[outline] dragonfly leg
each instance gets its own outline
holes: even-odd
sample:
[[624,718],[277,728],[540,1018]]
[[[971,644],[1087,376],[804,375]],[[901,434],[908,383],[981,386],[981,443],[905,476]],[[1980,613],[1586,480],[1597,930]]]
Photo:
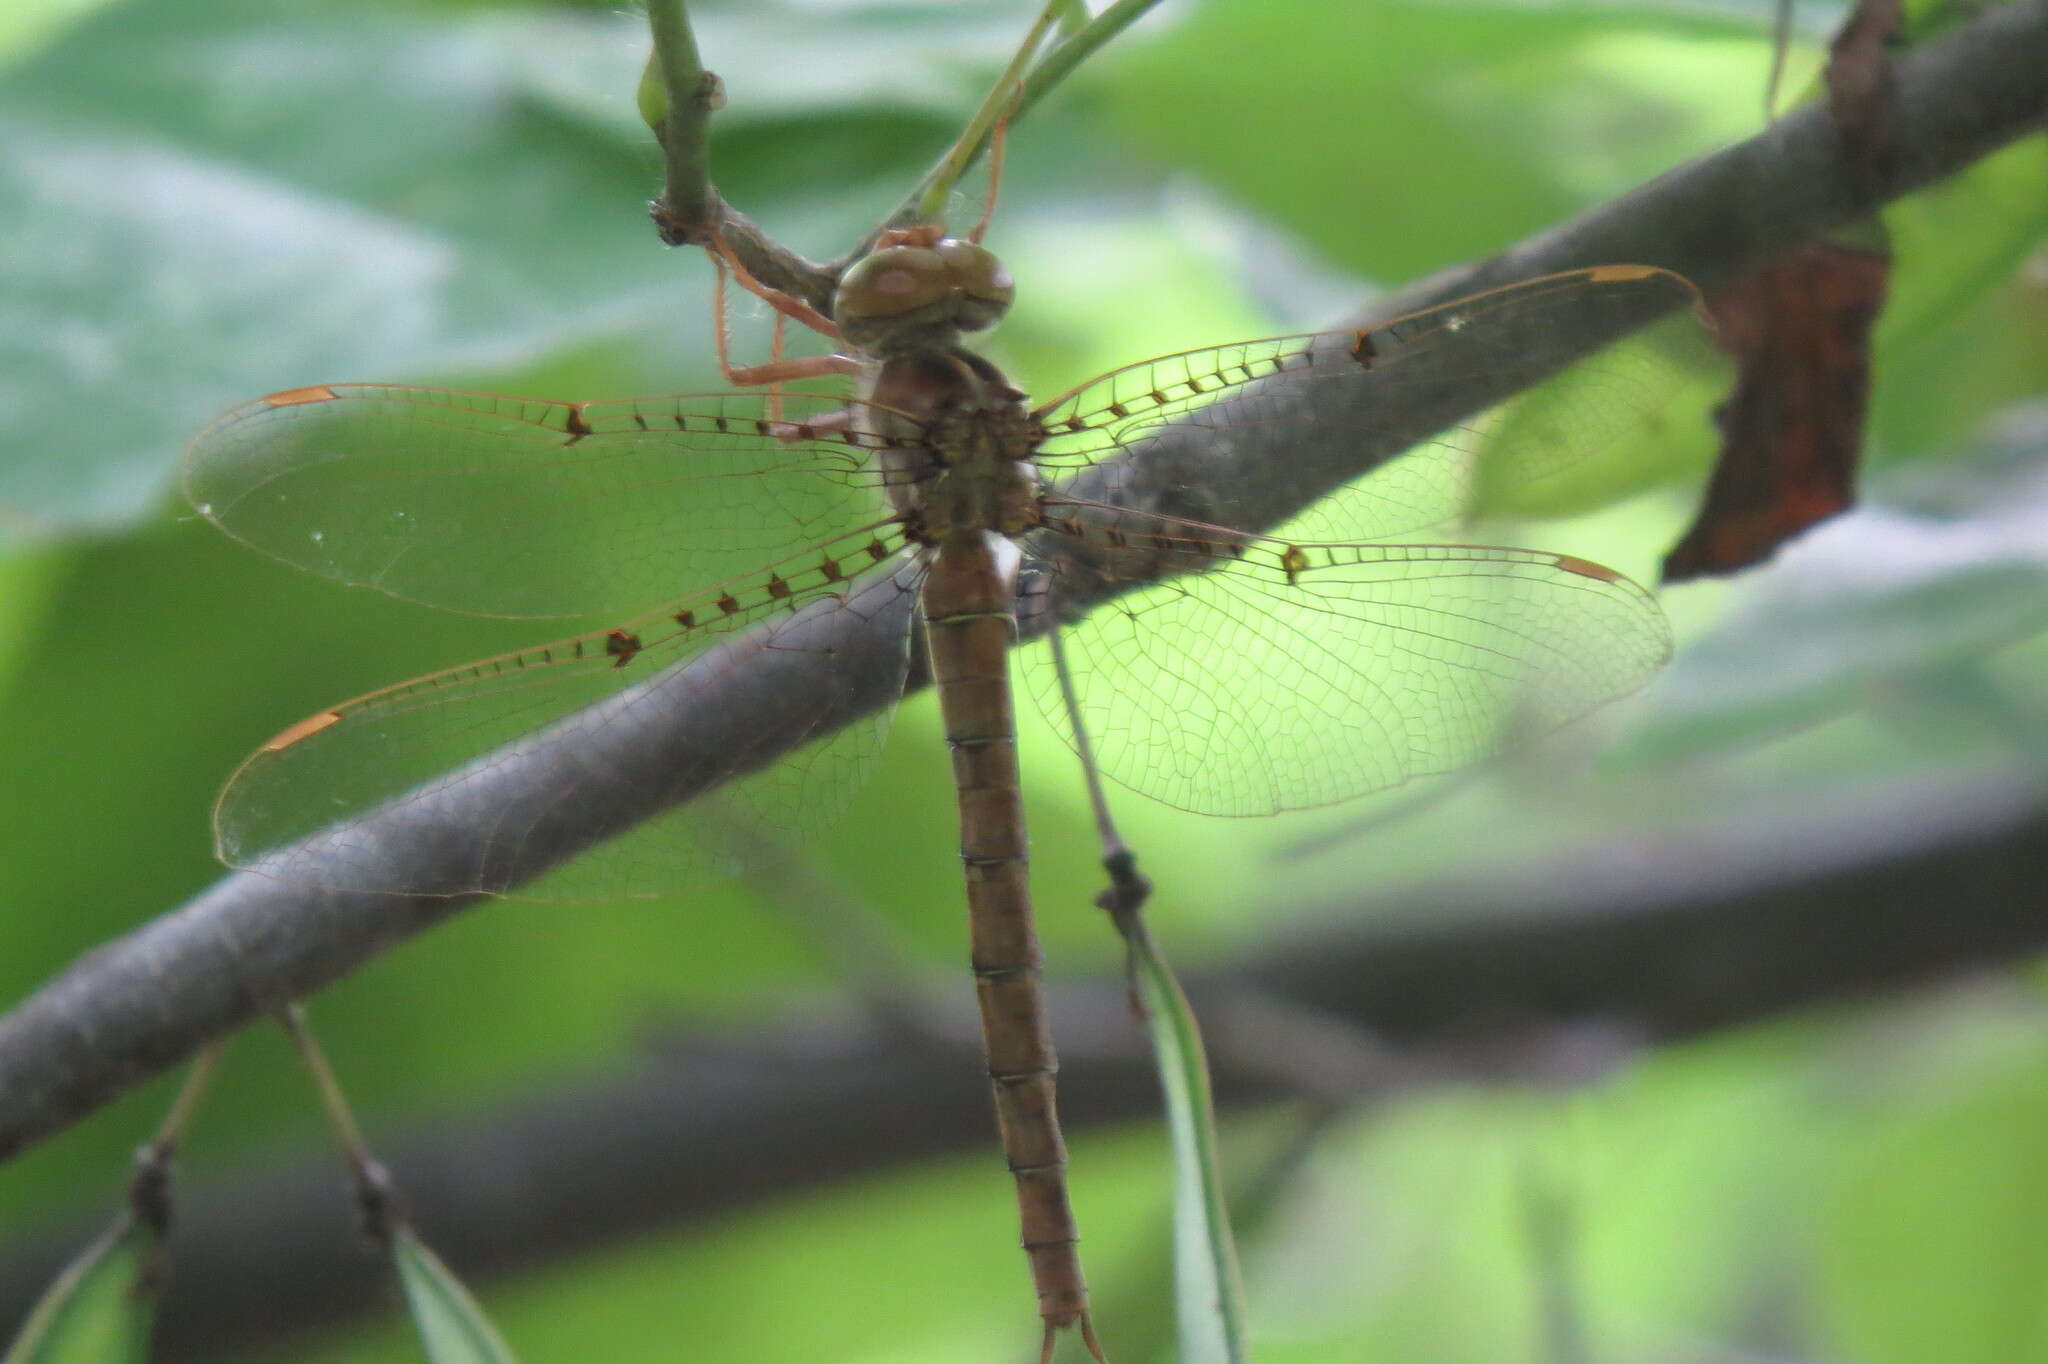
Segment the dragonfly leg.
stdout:
[[716,262],[732,270],[735,278],[742,288],[769,304],[771,308],[835,342],[842,339],[839,328],[828,318],[792,294],[765,284],[752,275],[720,234],[714,231],[706,248]]
[[966,241],[979,245],[991,223],[998,202],[1008,121],[1022,100],[1024,90],[1023,83],[1013,81],[1011,96],[1004,111],[994,124],[990,138],[988,187],[982,212],[974,227],[966,234]]
[[757,366],[725,369],[725,379],[736,386],[753,387],[811,378],[857,375],[860,371],[859,362],[843,355],[800,357]]
[[[843,354],[820,354],[787,360],[782,359],[782,318],[792,314],[776,308],[776,336],[773,359],[766,365],[733,366],[733,340],[725,311],[725,270],[730,267],[744,284],[753,279],[728,249],[724,257],[714,252],[710,262],[717,268],[711,291],[711,312],[714,316],[711,334],[719,352],[719,371],[732,386],[746,389],[801,379],[821,379],[835,375],[859,375],[861,362]],[[774,288],[767,291],[788,299]]]

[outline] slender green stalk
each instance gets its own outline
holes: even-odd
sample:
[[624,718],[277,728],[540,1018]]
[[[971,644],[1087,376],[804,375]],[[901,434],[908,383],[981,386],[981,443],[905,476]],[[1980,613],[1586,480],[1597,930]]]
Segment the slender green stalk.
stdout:
[[664,152],[666,183],[661,202],[665,208],[664,235],[668,235],[671,224],[684,235],[709,230],[715,199],[709,180],[707,156],[709,116],[718,103],[717,78],[704,71],[683,0],[647,0],[654,61],[666,96],[657,132]]
[[1085,0],[1061,0],[1049,7],[1056,11],[1057,26],[1063,40],[1084,29],[1091,20]]
[[1214,1126],[1213,1101],[1206,1056],[1192,1008],[1137,912],[1115,916],[1131,955],[1132,970],[1144,1004],[1165,1098],[1175,1173],[1175,1291],[1182,1364],[1246,1364],[1250,1359],[1245,1298],[1223,1186],[1220,1145]]
[[373,1165],[373,1158],[330,1064],[308,1029],[302,1007],[293,1002],[278,1012],[278,1018],[311,1075],[323,1109],[346,1154],[359,1171]]
[[1049,0],[953,146],[913,192],[917,221],[934,222],[941,217],[946,199],[1016,101],[1024,75],[1050,28],[1069,8],[1070,0]]
[[217,1070],[224,1042],[215,1041],[204,1047],[195,1058],[171,1106],[153,1138],[152,1145],[161,1150],[169,1150],[179,1141],[201,1097]]
[[1250,1359],[1245,1298],[1224,1189],[1208,1065],[1194,1013],[1165,959],[1151,939],[1141,916],[1151,885],[1136,869],[1136,858],[1114,825],[1068,667],[1060,628],[1053,629],[1048,640],[1074,745],[1081,764],[1112,884],[1097,899],[1126,943],[1131,987],[1149,1028],[1165,1101],[1174,1165],[1175,1301],[1182,1364],[1246,1364]]
[[1117,0],[1113,4],[1051,49],[1029,74],[1011,116],[1019,118],[1082,62],[1158,4],[1161,0]]
[[[1002,73],[953,146],[886,220],[885,227],[937,220],[952,189],[986,149],[997,122],[1014,122],[1087,58],[1157,4],[1160,0],[1119,0],[1100,14],[1082,21],[1087,10],[1076,0],[1049,0]],[[1062,39],[1039,55],[1045,34],[1056,27]],[[860,248],[864,252],[880,229]]]

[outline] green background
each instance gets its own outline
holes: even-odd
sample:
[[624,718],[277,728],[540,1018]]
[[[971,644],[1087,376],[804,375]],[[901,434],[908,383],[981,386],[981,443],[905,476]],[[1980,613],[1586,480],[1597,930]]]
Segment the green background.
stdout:
[[[640,20],[594,7],[155,2],[17,7],[0,32],[0,999],[209,884],[208,801],[251,744],[338,697],[533,636],[330,586],[243,550],[179,507],[171,490],[181,444],[214,412],[267,391],[323,380],[405,380],[584,398],[714,388],[706,262],[658,246],[643,216],[660,160],[631,102],[646,43]],[[1525,1206],[1533,1188],[1571,1207],[1586,1320],[1604,1358],[1694,1358],[1719,1341],[1862,1364],[2046,1358],[2048,1062],[2036,976],[2017,983],[1787,1023],[1641,1057],[1589,1090],[1442,1096],[1335,1123],[1245,1249],[1262,1360],[1485,1361],[1538,1358]],[[1410,809],[1422,789],[1368,804],[1403,816],[1308,860],[1275,854],[1360,812],[1224,823],[1127,802],[1123,814],[1159,885],[1154,927],[1183,968],[1223,961],[1288,925],[1288,906],[1342,893],[1367,901],[1445,872],[1496,873],[1578,846],[1609,848],[1990,774],[2040,780],[2048,435],[2048,150],[2037,136],[1888,214],[1899,261],[1878,352],[1871,508],[1740,581],[1668,593],[1683,648],[1664,680],[1602,720],[1577,756],[1547,751]],[[989,352],[1030,390],[1049,393],[1144,354],[1330,322],[1383,288],[1486,253],[1757,127],[1769,49],[1761,7],[1169,1],[1015,129],[992,243],[1019,278],[1019,302]],[[478,1289],[523,1358],[909,1361],[1014,1358],[1029,1330],[1009,1196],[992,1150],[813,1193]],[[636,1037],[667,1018],[744,1022],[841,989],[834,963],[762,898],[737,885],[666,906],[490,907],[413,942],[313,1001],[317,1027],[370,1130],[630,1064]],[[832,255],[886,210],[949,140],[1033,12],[1013,4],[700,4],[698,40],[729,92],[712,144],[720,190],[800,251]],[[905,951],[964,992],[951,806],[931,707],[913,700],[857,814],[806,853],[885,916]],[[1143,1127],[1076,1144],[1076,1193],[1105,1322],[1155,1323],[1168,1183],[1159,1133]],[[1037,722],[1027,738],[1038,896],[1056,973],[1113,970],[1088,824],[1066,752]],[[1695,494],[1707,442],[1675,439],[1525,538],[1650,577]],[[239,1040],[187,1146],[194,1179],[323,1141],[309,1091],[276,1037]],[[118,1195],[128,1155],[170,1098],[161,1081],[0,1170],[0,1238]],[[384,1322],[269,1357],[361,1361],[419,1357],[396,1306]],[[1270,1114],[1225,1130],[1248,1169],[1273,1145]],[[1803,88],[1832,15],[1812,13],[1787,88]],[[337,1190],[334,1254],[358,1255]]]

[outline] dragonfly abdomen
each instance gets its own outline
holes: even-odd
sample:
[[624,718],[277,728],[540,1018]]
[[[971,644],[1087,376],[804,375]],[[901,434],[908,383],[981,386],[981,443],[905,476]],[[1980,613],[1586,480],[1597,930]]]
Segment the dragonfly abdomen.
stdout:
[[1028,892],[1028,850],[1016,750],[1014,706],[1008,675],[1008,653],[1014,631],[1012,565],[1001,552],[1007,541],[987,533],[953,535],[940,544],[923,592],[928,646],[956,780],[973,965],[1001,1142],[1016,1183],[1022,1238],[1048,1332],[1085,1320],[1088,1298],[1076,1248],[1079,1236],[1067,1194],[1065,1150],[1055,1110],[1056,1059],[1041,990],[1042,959]]

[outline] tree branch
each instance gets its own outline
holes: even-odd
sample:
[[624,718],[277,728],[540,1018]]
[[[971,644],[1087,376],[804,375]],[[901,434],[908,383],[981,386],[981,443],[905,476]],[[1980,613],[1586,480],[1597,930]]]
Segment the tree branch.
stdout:
[[[1907,788],[1825,808],[1804,820],[1732,824],[1658,848],[1588,846],[1511,877],[1437,885],[1388,903],[1340,904],[1247,964],[1194,981],[1223,1103],[1238,1107],[1306,1097],[1356,1106],[1474,1078],[1548,1085],[1591,1043],[1611,1058],[1635,1042],[1668,1043],[2021,960],[2048,947],[2035,888],[2048,880],[2048,819],[2036,793],[1988,783],[1968,790]],[[921,1047],[888,1025],[821,1011],[747,1033],[669,1039],[630,1076],[575,1083],[419,1131],[375,1134],[376,1151],[397,1174],[427,1238],[466,1274],[514,1269],[891,1165],[986,1145],[989,1121],[973,1010],[960,998]],[[326,1148],[286,1166],[180,1192],[170,1251],[176,1271],[157,1340],[160,1359],[213,1359],[253,1337],[384,1304],[388,1267],[372,1254],[352,1255],[346,1176]],[[1072,1128],[1155,1113],[1157,1077],[1118,980],[1055,991],[1062,1054],[1061,1101]],[[0,1321],[14,1318],[94,1229],[89,1219],[0,1251]]]
[[[1882,184],[1840,170],[1839,140],[1822,110],[1804,109],[1749,141],[1687,165],[1479,266],[1438,276],[1373,309],[1377,319],[1523,276],[1618,261],[1668,266],[1710,287],[1748,272],[1785,249],[1943,176],[2040,125],[2048,112],[2048,2],[2003,6],[1899,62],[1896,155]],[[312,993],[413,934],[474,903],[474,896],[432,899],[339,889],[313,891],[246,873],[230,875],[183,907],[82,958],[0,1021],[0,1158],[46,1136],[276,1004]],[[887,702],[884,669],[846,667],[879,637],[853,612],[819,609],[787,619],[782,640],[803,647],[766,649],[742,640],[710,665],[659,684],[688,690],[689,707],[645,705],[515,746],[439,795],[352,825],[351,838],[383,842],[413,870],[406,883],[427,890],[461,883],[464,871],[490,856],[489,831],[520,802],[543,803],[573,740],[580,766],[596,733],[629,763],[636,753],[726,776],[735,734],[761,762]],[[1309,498],[1398,452],[1368,438],[1306,439],[1291,425],[1284,453],[1246,441],[1203,465],[1218,488],[1274,487],[1276,467],[1301,470],[1284,496]],[[1369,370],[1352,382],[1303,386],[1304,401],[1370,404],[1382,431],[1436,430],[1505,399],[1530,375],[1507,373],[1451,391],[1376,391]],[[599,805],[536,827],[506,879],[532,875],[698,791],[680,790],[664,777],[641,787],[627,779]],[[1146,462],[1175,452],[1172,428],[1135,450],[1111,478],[1125,487],[1144,487]],[[1257,507],[1251,529],[1297,510],[1275,494]],[[1558,354],[1592,352],[1613,336],[1557,338]],[[323,854],[319,839],[293,852],[300,865]],[[877,613],[891,609],[878,593],[866,599]],[[867,691],[851,679],[876,677]]]

